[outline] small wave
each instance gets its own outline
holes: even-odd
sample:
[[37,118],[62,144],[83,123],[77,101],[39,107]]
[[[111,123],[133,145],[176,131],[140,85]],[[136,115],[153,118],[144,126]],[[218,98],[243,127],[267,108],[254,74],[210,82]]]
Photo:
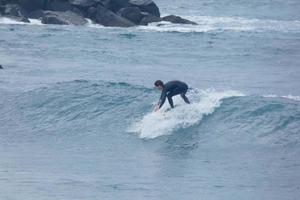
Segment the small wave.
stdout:
[[203,116],[213,113],[215,109],[221,105],[223,99],[236,96],[243,96],[243,94],[239,92],[235,91],[230,91],[218,92],[214,90],[194,90],[189,93],[189,96],[192,100],[194,102],[189,105],[184,105],[178,96],[174,98],[175,104],[180,105],[172,109],[166,113],[166,110],[169,104],[165,103],[160,112],[151,112],[145,115],[142,119],[138,121],[133,123],[129,129],[128,132],[138,133],[140,137],[148,139],[155,138],[159,136],[171,134],[174,131],[180,129],[189,127],[198,124],[202,120]]
[[235,31],[239,32],[244,31],[249,31],[262,32],[267,31],[290,32],[300,32],[300,21],[294,21],[272,20],[252,19],[237,17],[224,17],[202,16],[184,16],[184,18],[194,21],[198,23],[198,25],[190,25],[174,24],[167,22],[159,22],[153,23],[147,26],[137,28],[141,30],[163,32],[179,32],[183,33],[196,32],[210,32],[231,31]]
[[290,94],[288,95],[279,96],[277,95],[271,94],[269,95],[263,95],[263,97],[270,98],[284,98],[296,101],[300,101],[300,96],[295,96]]
[[[173,32],[188,33],[193,32],[197,33],[212,32],[235,31],[239,32],[243,31],[247,31],[263,32],[268,31],[287,32],[291,32],[300,33],[300,21],[296,20],[292,21],[277,20],[261,19],[251,19],[239,17],[224,17],[202,16],[182,16],[185,18],[194,21],[198,23],[198,25],[194,25],[174,24],[166,21],[152,23],[147,26],[137,26],[128,29],[133,30],[141,31],[168,32]],[[32,25],[43,25],[40,20],[34,19],[29,19],[30,23],[21,22],[5,17],[0,17],[0,24]],[[106,27],[99,24],[94,23],[89,19],[85,19],[89,22],[85,26],[92,28],[102,29],[123,30],[122,28],[112,27]]]

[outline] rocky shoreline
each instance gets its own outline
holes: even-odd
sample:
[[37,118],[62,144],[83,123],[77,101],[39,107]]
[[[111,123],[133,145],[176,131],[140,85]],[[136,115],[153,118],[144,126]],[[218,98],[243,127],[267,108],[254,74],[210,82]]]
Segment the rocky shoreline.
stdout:
[[0,17],[7,17],[19,21],[26,22],[30,22],[29,19],[40,19],[43,24],[79,25],[83,25],[87,23],[87,19],[89,19],[95,23],[110,27],[129,27],[141,25],[145,26],[153,22],[167,21],[172,23],[198,25],[197,23],[180,17],[175,15],[170,15],[161,17],[160,10],[153,0],[149,0],[0,0]]

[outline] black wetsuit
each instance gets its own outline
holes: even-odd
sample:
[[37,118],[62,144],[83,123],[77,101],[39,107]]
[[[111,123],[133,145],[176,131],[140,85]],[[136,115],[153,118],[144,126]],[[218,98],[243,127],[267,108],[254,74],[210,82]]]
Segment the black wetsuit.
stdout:
[[186,83],[179,81],[170,81],[163,85],[163,89],[161,95],[158,105],[159,105],[159,108],[161,108],[165,102],[166,98],[168,98],[169,103],[172,108],[174,108],[172,97],[180,94],[184,101],[189,104],[190,103],[188,99],[185,95],[188,89],[188,87]]

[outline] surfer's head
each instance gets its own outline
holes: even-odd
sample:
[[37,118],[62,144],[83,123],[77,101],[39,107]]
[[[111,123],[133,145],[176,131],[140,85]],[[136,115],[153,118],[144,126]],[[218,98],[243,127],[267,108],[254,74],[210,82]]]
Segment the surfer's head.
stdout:
[[164,83],[160,80],[156,80],[154,84],[156,86],[154,87],[160,90],[162,90],[164,85]]

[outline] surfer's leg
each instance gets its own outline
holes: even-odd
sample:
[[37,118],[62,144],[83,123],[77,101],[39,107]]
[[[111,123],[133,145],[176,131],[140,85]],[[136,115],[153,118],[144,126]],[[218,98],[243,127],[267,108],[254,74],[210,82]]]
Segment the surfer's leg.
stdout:
[[189,99],[185,96],[185,93],[182,93],[181,96],[185,102],[185,103],[190,104],[190,103]]
[[171,107],[172,108],[174,108],[173,99],[172,101],[172,96],[171,95],[167,95],[168,100]]
[[185,95],[188,89],[188,87],[184,87],[186,88],[183,88],[183,91],[180,95],[183,99],[185,102],[185,103],[190,104],[190,102],[188,98],[185,96],[187,95]]

